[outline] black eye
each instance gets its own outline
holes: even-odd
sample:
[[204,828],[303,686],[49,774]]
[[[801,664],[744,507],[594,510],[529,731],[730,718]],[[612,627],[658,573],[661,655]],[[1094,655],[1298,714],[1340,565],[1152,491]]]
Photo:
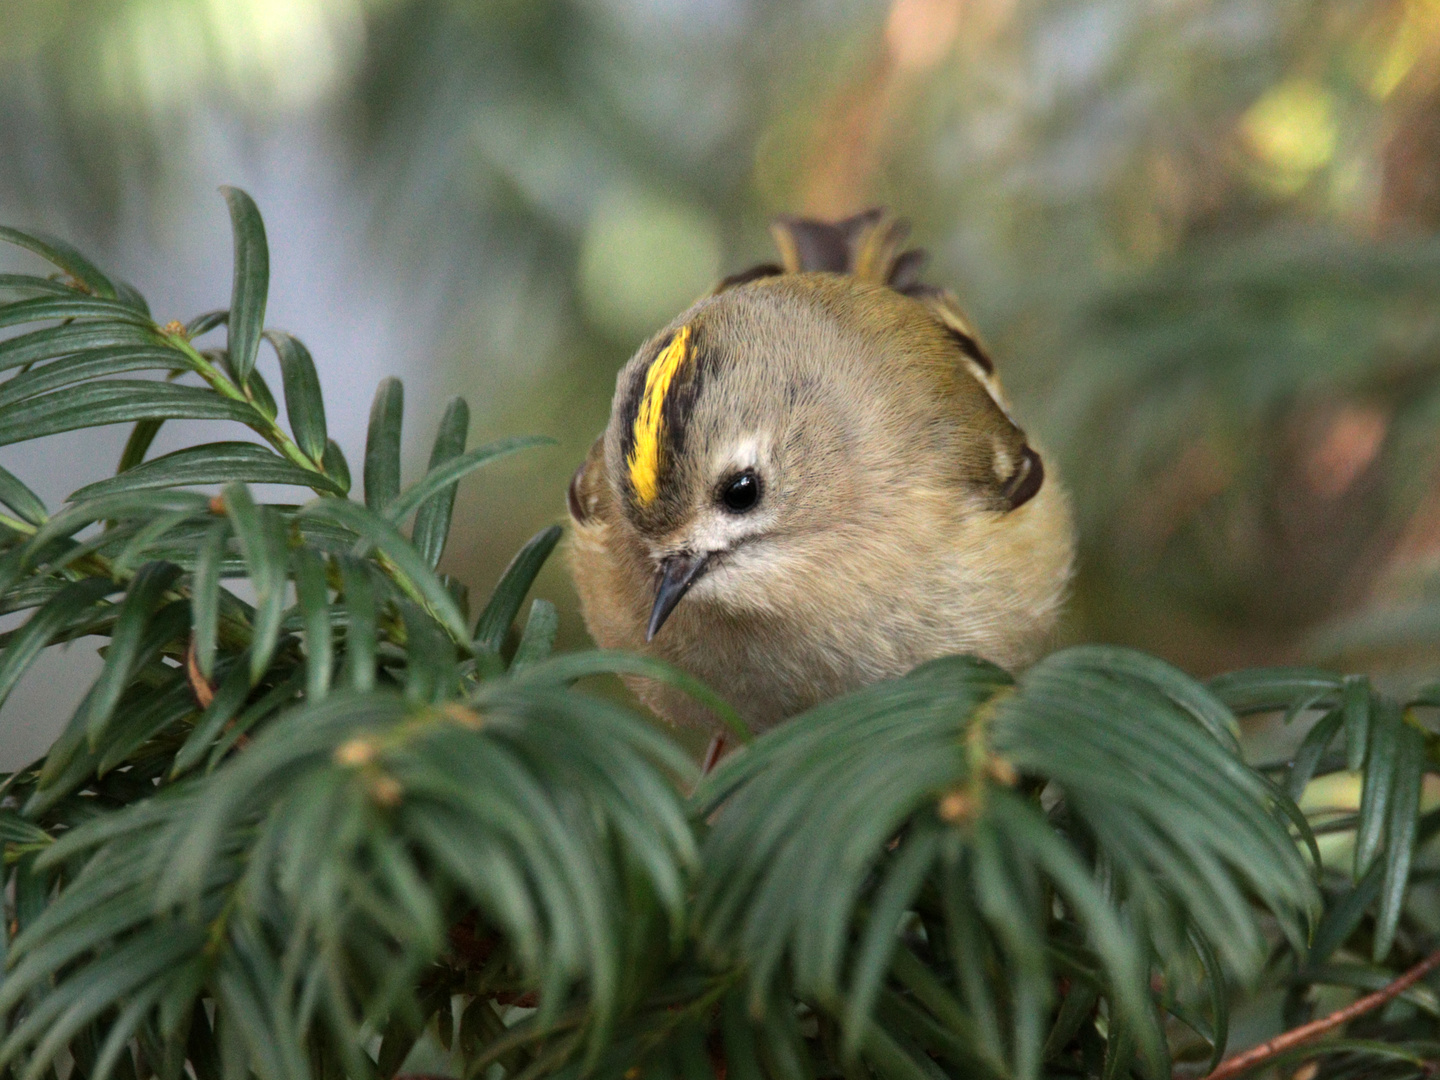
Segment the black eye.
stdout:
[[721,492],[721,500],[730,511],[737,513],[743,513],[753,508],[759,499],[761,486],[758,476],[752,471],[747,470],[734,476],[724,483]]

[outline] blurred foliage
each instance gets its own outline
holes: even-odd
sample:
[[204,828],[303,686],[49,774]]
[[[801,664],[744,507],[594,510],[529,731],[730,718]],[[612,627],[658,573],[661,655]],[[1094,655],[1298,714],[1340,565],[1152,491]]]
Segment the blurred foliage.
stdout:
[[1440,207],[1440,7],[1430,0],[1220,0],[1159,6],[1128,0],[895,0],[891,4],[689,0],[547,0],[531,3],[441,0],[121,0],[103,5],[16,0],[0,17],[0,187],[94,231],[137,196],[163,204],[202,154],[209,124],[236,124],[261,135],[298,116],[347,145],[354,188],[375,202],[372,242],[449,297],[428,380],[481,393],[476,426],[491,434],[504,425],[498,404],[524,389],[526,424],[558,435],[563,451],[524,466],[526,483],[463,488],[449,568],[469,580],[493,578],[512,547],[560,509],[526,493],[558,487],[605,417],[613,372],[636,342],[717,274],[766,257],[765,222],[775,212],[838,214],[881,201],[905,213],[990,340],[1023,419],[1058,456],[1081,513],[1084,557],[1072,635],[1144,643],[1196,670],[1303,656],[1410,667],[1436,656],[1436,363],[1433,238]]

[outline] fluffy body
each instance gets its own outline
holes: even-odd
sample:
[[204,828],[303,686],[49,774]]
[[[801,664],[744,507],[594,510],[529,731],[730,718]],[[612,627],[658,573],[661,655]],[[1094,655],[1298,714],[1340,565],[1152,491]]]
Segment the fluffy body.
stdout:
[[[756,729],[766,729],[815,704],[942,655],[972,652],[1013,670],[1034,660],[1051,640],[1069,580],[1074,546],[1067,500],[1051,469],[1037,493],[1011,509],[1004,496],[1028,447],[993,376],[962,349],[933,306],[881,284],[838,273],[786,273],[747,282],[698,302],[644,346],[619,374],[610,427],[595,445],[572,486],[571,566],[590,633],[599,645],[655,655],[696,675],[729,699]],[[638,500],[626,465],[638,387],[678,330],[694,339],[694,349],[664,452],[660,499]],[[710,563],[651,641],[645,639],[663,561],[678,551],[709,553]],[[654,711],[677,723],[711,724],[711,715],[681,693],[638,679],[634,688]],[[730,513],[716,497],[718,484],[743,469],[753,469],[764,484],[758,504],[746,514]]]

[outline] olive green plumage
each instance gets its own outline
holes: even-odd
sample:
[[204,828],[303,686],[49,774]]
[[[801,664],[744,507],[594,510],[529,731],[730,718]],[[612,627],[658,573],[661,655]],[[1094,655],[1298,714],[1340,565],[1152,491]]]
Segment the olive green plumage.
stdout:
[[[921,253],[899,251],[905,227],[878,210],[833,225],[789,218],[774,227],[785,262],[729,278],[644,345],[618,375],[611,421],[571,483],[571,565],[589,629],[600,646],[644,652],[671,661],[715,686],[757,729],[771,726],[814,704],[943,654],[974,652],[1006,667],[1025,665],[1043,651],[1053,631],[1071,570],[1073,539],[1066,497],[1010,413],[988,358],[950,295],[915,281]],[[652,683],[639,683],[640,695],[661,715],[678,722],[708,723],[709,714],[681,695]]]

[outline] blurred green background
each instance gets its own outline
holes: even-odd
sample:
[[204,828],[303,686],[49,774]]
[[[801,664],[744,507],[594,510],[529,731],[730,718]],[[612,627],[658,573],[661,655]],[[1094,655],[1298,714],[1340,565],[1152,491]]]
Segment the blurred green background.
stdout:
[[[550,433],[560,445],[502,465],[463,485],[445,567],[484,594],[521,541],[563,514],[565,481],[606,419],[615,372],[639,341],[722,275],[771,257],[766,221],[781,211],[837,216],[880,202],[909,217],[932,258],[928,278],[956,289],[987,339],[1024,423],[1048,449],[1075,498],[1084,540],[1068,635],[1141,645],[1202,674],[1247,663],[1330,662],[1405,676],[1440,660],[1440,0],[825,0],[9,0],[0,7],[0,220],[63,234],[143,290],[162,319],[225,305],[229,290],[228,221],[214,187],[234,182],[253,192],[268,220],[273,266],[270,320],[306,340],[320,365],[334,432],[356,461],[373,385],[386,373],[405,379],[410,475],[422,470],[431,432],[450,395],[467,395],[476,416],[471,443],[502,433]],[[113,468],[123,430],[0,450],[2,461],[53,500]],[[36,733],[75,679],[59,661],[5,712]],[[586,639],[559,559],[539,587],[562,605],[563,645]],[[152,453],[183,443],[187,428],[172,424]]]

